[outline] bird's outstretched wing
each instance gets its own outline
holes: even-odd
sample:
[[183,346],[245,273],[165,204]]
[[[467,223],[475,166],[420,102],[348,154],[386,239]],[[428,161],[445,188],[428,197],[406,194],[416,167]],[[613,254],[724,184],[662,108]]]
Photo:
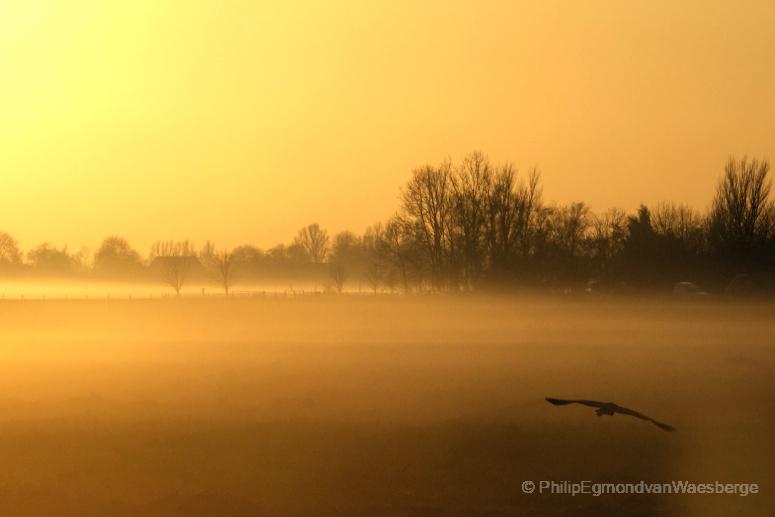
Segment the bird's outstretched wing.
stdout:
[[676,429],[669,425],[654,419],[636,411],[616,405],[612,403],[606,403],[589,400],[576,399],[570,400],[551,398],[547,397],[545,400],[554,405],[566,405],[575,403],[597,408],[605,408],[621,414],[632,416],[652,423],[661,429],[667,431],[675,431]]
[[544,399],[554,405],[566,405],[575,403],[584,405],[592,407],[600,408],[606,405],[605,403],[589,400],[582,400],[578,399],[570,400],[558,399],[548,397]]
[[635,417],[644,420],[648,421],[652,423],[661,429],[667,431],[675,431],[676,429],[669,425],[662,422],[658,421],[639,412],[630,409],[615,405],[615,411],[619,413]]

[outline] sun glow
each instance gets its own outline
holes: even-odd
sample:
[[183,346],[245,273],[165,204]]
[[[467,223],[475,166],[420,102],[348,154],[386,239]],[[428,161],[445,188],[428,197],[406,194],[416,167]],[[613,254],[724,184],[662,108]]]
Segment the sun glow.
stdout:
[[679,198],[701,209],[707,204],[721,165],[728,154],[774,155],[771,126],[775,111],[770,95],[774,85],[775,35],[769,28],[774,17],[772,2],[675,4],[663,1],[627,7],[615,1],[585,4],[514,2],[298,2],[187,1],[135,2],[0,1],[0,147],[0,222],[27,247],[45,241],[93,246],[109,233],[120,233],[143,249],[156,238],[219,238],[228,246],[248,241],[266,247],[289,238],[300,226],[316,220],[333,231],[350,228],[356,231],[393,213],[399,188],[414,166],[481,149],[497,161],[511,160],[523,171],[535,164],[543,170],[546,199],[567,202],[582,199],[601,211],[614,203],[631,210],[639,203]]

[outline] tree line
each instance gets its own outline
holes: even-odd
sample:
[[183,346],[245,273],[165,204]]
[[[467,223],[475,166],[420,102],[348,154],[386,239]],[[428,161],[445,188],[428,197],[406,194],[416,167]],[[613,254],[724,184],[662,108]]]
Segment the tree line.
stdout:
[[96,278],[162,280],[179,294],[185,284],[197,279],[215,282],[228,294],[234,285],[269,281],[315,283],[337,292],[353,289],[410,293],[425,291],[447,292],[519,288],[570,289],[584,288],[604,291],[663,290],[679,281],[696,282],[711,290],[767,291],[774,287],[775,249],[775,209],[770,194],[769,161],[730,157],[725,165],[709,208],[703,213],[683,204],[667,202],[641,207],[633,214],[615,207],[596,214],[584,203],[550,204],[543,201],[540,173],[536,168],[521,176],[511,164],[492,164],[484,154],[475,151],[456,164],[449,160],[415,169],[401,191],[399,209],[389,220],[369,226],[360,236],[347,230],[332,236],[316,223],[301,228],[291,243],[263,250],[248,244],[225,250],[208,241],[199,248],[189,241],[157,241],[144,258],[123,237],[108,236],[93,253],[83,249],[75,253],[44,243],[22,254],[14,237],[0,231],[0,271],[7,275],[44,274],[91,276]]

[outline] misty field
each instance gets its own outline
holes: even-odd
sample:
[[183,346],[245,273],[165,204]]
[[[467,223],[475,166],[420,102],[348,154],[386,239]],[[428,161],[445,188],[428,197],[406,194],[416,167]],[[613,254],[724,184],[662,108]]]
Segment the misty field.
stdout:
[[[667,299],[561,299],[542,297],[400,297],[352,295],[287,298],[52,301],[1,301],[0,309],[0,515],[601,515],[605,513],[699,515],[761,514],[775,508],[775,442],[772,438],[775,421],[775,305],[706,300],[680,302]],[[760,493],[746,497],[731,495],[606,495],[599,497],[520,493],[523,480],[588,480],[602,482],[673,481],[760,483]],[[677,433],[665,433],[647,422],[624,416],[596,417],[591,407],[554,407],[543,401],[546,396],[614,401],[676,426]]]

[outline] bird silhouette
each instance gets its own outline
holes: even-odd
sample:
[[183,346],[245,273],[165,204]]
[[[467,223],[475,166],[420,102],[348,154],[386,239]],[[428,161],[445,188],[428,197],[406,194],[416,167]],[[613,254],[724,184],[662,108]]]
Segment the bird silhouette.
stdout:
[[547,397],[545,400],[554,405],[561,406],[575,403],[596,408],[596,415],[599,416],[607,415],[612,416],[617,413],[631,416],[648,421],[665,431],[675,431],[675,428],[667,424],[658,421],[634,410],[622,407],[612,402],[601,402],[589,400],[566,400]]

